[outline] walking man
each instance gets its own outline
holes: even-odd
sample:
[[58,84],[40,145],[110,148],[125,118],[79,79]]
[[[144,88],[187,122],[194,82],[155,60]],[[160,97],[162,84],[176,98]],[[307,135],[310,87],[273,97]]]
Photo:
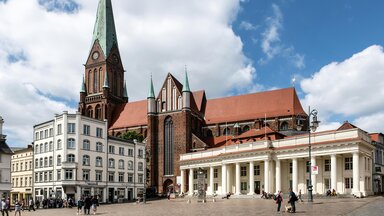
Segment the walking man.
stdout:
[[28,211],[31,211],[31,208],[34,212],[35,211],[34,204],[34,202],[32,198],[30,198],[29,203],[29,207]]
[[277,208],[277,212],[280,212],[281,204],[283,200],[281,193],[281,191],[279,191],[276,197],[276,204],[278,205]]
[[289,192],[290,190],[289,194],[289,198],[288,203],[292,204],[291,205],[291,213],[295,213],[296,212],[295,203],[298,199],[296,195],[292,190],[290,187]]

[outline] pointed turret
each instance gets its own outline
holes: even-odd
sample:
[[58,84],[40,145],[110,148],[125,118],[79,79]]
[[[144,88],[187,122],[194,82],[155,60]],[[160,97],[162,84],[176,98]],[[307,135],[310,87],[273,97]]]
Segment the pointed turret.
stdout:
[[103,88],[109,88],[109,81],[108,76],[108,72],[105,73],[104,85],[103,83]]
[[83,78],[81,88],[80,93],[85,93],[86,92],[85,89],[85,79],[83,75]]
[[156,112],[156,108],[155,97],[153,85],[152,76],[152,74],[150,78],[150,82],[147,98],[148,110],[148,114],[151,114]]
[[92,45],[94,44],[96,40],[97,40],[103,52],[105,58],[107,58],[109,55],[112,48],[116,43],[116,47],[117,45],[117,39],[115,26],[112,7],[111,0],[100,0],[98,5],[97,14],[96,20],[93,33]]
[[190,109],[190,104],[191,92],[189,86],[188,76],[187,72],[187,68],[185,66],[185,77],[183,85],[182,93],[183,97],[183,109]]

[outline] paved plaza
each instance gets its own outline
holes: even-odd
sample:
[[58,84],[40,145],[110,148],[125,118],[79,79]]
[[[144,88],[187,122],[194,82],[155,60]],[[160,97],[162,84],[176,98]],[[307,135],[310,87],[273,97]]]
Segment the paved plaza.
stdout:
[[[183,199],[147,201],[147,204],[139,204],[133,203],[102,205],[100,206],[96,215],[109,215],[118,216],[133,215],[137,216],[144,215],[213,215],[217,216],[226,215],[290,215],[290,213],[276,213],[276,206],[275,201],[256,198],[252,199],[217,199],[213,203],[211,198],[207,203],[199,203],[195,200],[191,200],[191,203],[188,203],[188,198]],[[329,216],[334,215],[368,215],[373,216],[382,214],[384,210],[384,197],[371,197],[363,199],[345,198],[316,199],[312,205],[305,202],[297,204],[297,215],[325,215]],[[24,211],[21,215],[42,216],[63,216],[76,215],[76,208],[69,209],[40,209],[35,212]],[[286,204],[286,199],[283,203]]]

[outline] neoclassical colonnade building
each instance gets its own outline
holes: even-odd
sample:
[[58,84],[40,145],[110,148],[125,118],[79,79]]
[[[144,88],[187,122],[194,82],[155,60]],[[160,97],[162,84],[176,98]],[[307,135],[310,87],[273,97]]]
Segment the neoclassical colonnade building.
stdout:
[[[309,158],[308,145],[309,141],[308,134],[303,134],[275,140],[262,140],[251,142],[235,143],[229,142],[224,146],[203,151],[183,154],[180,157],[180,167],[181,173],[180,188],[181,192],[187,192],[191,194],[196,190],[197,176],[196,172],[200,167],[206,171],[206,186],[207,194],[225,194],[229,192],[239,195],[245,194],[249,195],[258,194],[263,190],[269,193],[274,193],[281,190],[286,193],[291,188],[295,192],[307,193],[307,187],[309,183]],[[374,148],[371,144],[370,136],[364,131],[347,122],[336,130],[315,133],[311,133],[311,144],[312,148],[311,163],[318,166],[318,175],[312,175],[313,194],[324,194],[329,189],[335,189],[338,194],[352,194],[359,196],[372,194],[372,152]]]

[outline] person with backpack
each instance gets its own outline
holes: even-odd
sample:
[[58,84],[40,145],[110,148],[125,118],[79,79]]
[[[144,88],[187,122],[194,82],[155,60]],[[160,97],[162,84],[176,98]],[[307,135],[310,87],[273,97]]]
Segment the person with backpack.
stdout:
[[82,212],[82,208],[84,204],[84,202],[83,197],[79,197],[78,201],[77,202],[77,215],[80,215]]
[[277,208],[277,212],[280,212],[281,204],[283,200],[281,193],[281,191],[278,191],[278,193],[275,200],[276,200],[276,204],[278,205]]
[[296,210],[295,203],[298,199],[296,195],[292,190],[290,187],[289,192],[290,190],[289,194],[289,198],[288,203],[292,204],[291,205],[291,211],[289,212],[294,213],[296,212]]

